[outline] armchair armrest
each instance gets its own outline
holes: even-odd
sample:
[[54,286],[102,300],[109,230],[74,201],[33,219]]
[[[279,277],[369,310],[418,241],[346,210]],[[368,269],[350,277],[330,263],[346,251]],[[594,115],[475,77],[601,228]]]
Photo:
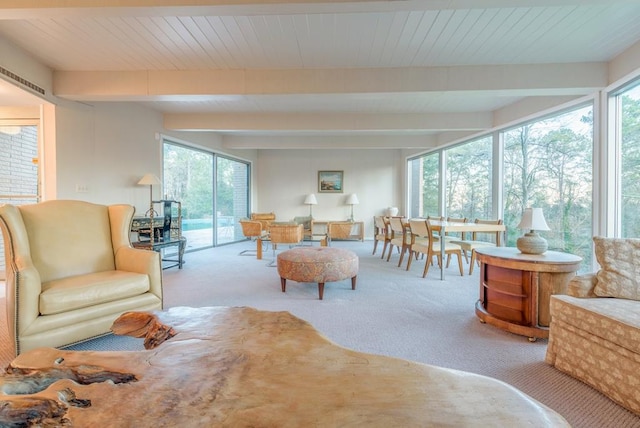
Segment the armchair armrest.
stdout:
[[155,251],[145,250],[128,247],[120,247],[116,252],[115,259],[116,269],[129,272],[134,272],[148,275],[150,282],[150,291],[162,300],[162,273],[160,254]]
[[572,278],[568,285],[568,290],[567,294],[574,297],[586,298],[593,297],[597,297],[594,292],[594,288],[596,284],[597,278],[595,273],[585,274],[576,276]]

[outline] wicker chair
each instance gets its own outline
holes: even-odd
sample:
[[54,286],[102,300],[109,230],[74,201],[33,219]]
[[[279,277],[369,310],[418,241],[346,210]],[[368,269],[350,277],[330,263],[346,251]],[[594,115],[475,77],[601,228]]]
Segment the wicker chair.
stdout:
[[275,254],[278,244],[287,244],[291,247],[299,244],[302,242],[304,235],[303,233],[304,229],[302,224],[290,223],[271,223],[269,231],[269,235],[273,251],[273,259],[268,266],[276,266],[276,254]]
[[[242,228],[243,235],[252,241],[256,241],[260,236],[266,236],[266,232],[262,228],[262,223],[256,220],[242,219],[239,222]],[[257,249],[252,249],[250,250],[244,250],[239,253],[239,255],[254,255],[257,253]]]
[[272,222],[276,221],[276,215],[272,212],[270,213],[251,213],[251,220],[259,221],[262,225],[262,230],[265,231],[269,231],[270,226]]

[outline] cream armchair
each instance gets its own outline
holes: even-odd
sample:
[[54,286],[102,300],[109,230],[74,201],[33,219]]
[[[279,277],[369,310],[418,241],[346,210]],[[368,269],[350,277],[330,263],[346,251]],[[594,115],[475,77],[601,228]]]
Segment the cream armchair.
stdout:
[[131,205],[100,205],[79,201],[54,200],[37,204],[18,206],[6,204],[0,206],[0,225],[4,239],[6,267],[6,297],[9,334],[13,342],[16,355],[40,346],[60,347],[109,333],[113,321],[122,313],[135,310],[142,311],[162,309],[162,275],[159,253],[131,248],[129,236],[134,209]]

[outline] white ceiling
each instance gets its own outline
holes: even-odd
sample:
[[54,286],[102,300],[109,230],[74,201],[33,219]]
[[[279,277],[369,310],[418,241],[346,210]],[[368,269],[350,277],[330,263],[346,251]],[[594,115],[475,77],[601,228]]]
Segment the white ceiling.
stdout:
[[[389,137],[429,135],[445,132],[475,132],[492,126],[492,120],[472,121],[527,97],[580,96],[592,92],[599,79],[576,79],[574,71],[589,68],[582,63],[605,63],[640,40],[640,0],[456,0],[388,1],[300,0],[130,0],[126,2],[95,0],[86,8],[83,0],[3,0],[0,7],[0,34],[54,71],[54,95],[84,102],[113,101],[138,102],[164,113],[167,125],[177,129],[207,130],[259,140],[261,136],[360,136],[383,135]],[[0,104],[32,102],[8,95],[0,86]],[[544,67],[528,73],[521,65]],[[546,74],[557,74],[551,83],[545,83]],[[556,68],[568,64],[576,68]]]

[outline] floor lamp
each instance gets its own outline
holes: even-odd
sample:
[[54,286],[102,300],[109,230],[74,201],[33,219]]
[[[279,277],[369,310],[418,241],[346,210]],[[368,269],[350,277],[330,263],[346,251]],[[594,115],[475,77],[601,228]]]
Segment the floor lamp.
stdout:
[[308,194],[305,199],[303,203],[309,205],[310,211],[310,212],[309,216],[312,217],[312,206],[317,204],[317,200],[316,199],[315,194]]
[[138,181],[137,185],[149,185],[150,193],[150,202],[149,209],[145,214],[147,217],[153,210],[153,185],[160,185],[161,183],[160,179],[156,175],[152,173],[147,173]]
[[350,195],[349,196],[346,203],[351,206],[351,213],[349,221],[354,223],[354,219],[353,206],[359,204],[359,201],[357,196],[355,193]]

